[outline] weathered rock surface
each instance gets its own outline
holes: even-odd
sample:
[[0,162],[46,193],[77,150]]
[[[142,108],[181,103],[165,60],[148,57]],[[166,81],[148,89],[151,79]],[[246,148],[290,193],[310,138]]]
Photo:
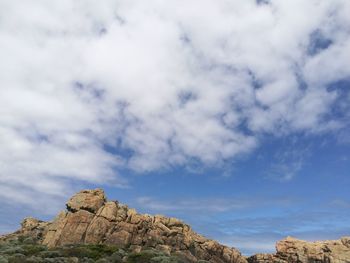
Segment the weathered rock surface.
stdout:
[[43,222],[32,218],[28,218],[23,221],[21,229],[14,233],[0,238],[0,240],[20,235],[29,235],[38,239],[41,243],[51,247],[81,243],[106,244],[112,244],[138,251],[144,248],[155,248],[170,254],[175,254],[182,258],[187,262],[196,262],[199,260],[205,260],[215,263],[247,263],[246,258],[240,254],[238,250],[224,246],[215,241],[203,237],[192,231],[190,226],[175,218],[170,218],[159,215],[154,216],[139,214],[133,209],[130,209],[125,205],[115,202],[107,201],[104,192],[100,189],[94,190],[85,190],[78,193],[71,198],[67,203],[67,211],[60,212],[52,222]]
[[272,255],[273,254],[258,254],[248,258],[249,263],[311,263],[350,263],[350,237],[344,237],[339,240],[311,242],[302,241],[291,237],[287,237],[287,238],[276,243],[276,247],[277,253]]

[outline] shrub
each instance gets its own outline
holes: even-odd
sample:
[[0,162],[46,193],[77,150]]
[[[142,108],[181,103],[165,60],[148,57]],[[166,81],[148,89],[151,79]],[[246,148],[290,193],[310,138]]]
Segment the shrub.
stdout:
[[60,251],[52,250],[48,250],[46,251],[42,251],[37,255],[40,256],[42,258],[51,258],[62,257],[62,253]]
[[61,252],[63,256],[68,257],[89,258],[93,258],[91,259],[97,260],[106,256],[108,256],[112,254],[118,250],[118,248],[114,246],[100,245],[69,245],[71,246],[66,246],[61,248]]
[[24,254],[27,256],[37,255],[39,253],[47,250],[47,247],[42,245],[34,244],[26,244],[22,246],[23,251],[23,255]]
[[26,258],[25,263],[43,263],[43,259],[40,257],[32,256],[28,258]]
[[0,255],[0,263],[8,263],[8,261],[5,257]]
[[124,262],[122,261],[125,255],[126,255],[125,251],[122,251],[120,250],[114,253],[109,257],[108,258],[109,262],[112,263],[117,263]]
[[151,259],[151,263],[180,263],[179,259],[175,258],[176,257],[162,256],[158,256],[156,257],[155,257]]
[[128,263],[152,263],[152,261],[151,260],[156,257],[163,256],[165,256],[164,253],[154,250],[145,250],[138,253],[131,253],[128,258]]
[[22,263],[24,262],[26,257],[25,256],[25,255],[19,253],[15,253],[17,254],[14,254],[8,257],[8,262],[11,263]]
[[80,263],[95,263],[95,261],[93,259],[89,258],[88,258],[84,257],[86,258],[80,259]]
[[8,247],[4,247],[1,251],[1,254],[13,255],[14,254],[22,254],[24,253],[24,249],[22,247],[18,246],[6,246]]

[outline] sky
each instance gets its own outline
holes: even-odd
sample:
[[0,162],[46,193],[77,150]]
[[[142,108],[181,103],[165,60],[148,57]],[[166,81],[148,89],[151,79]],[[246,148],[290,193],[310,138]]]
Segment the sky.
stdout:
[[350,44],[350,2],[346,0],[296,0],[292,1],[274,0],[190,0],[164,1],[108,0],[104,1],[76,0],[47,1],[41,0],[0,0],[0,234],[16,230],[23,216],[34,216],[46,220],[52,219],[74,192],[86,188],[104,188],[109,198],[125,203],[141,212],[178,217],[188,223],[199,233],[239,249],[245,254],[274,251],[274,243],[288,235],[307,240],[334,239],[350,234]]

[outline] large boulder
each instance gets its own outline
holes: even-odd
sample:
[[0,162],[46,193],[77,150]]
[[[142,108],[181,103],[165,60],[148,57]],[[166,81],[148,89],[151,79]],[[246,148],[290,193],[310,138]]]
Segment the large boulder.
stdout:
[[94,190],[85,190],[81,191],[76,194],[67,202],[66,206],[68,211],[75,212],[79,210],[86,210],[92,213],[96,213],[104,204],[106,202],[106,198],[103,190],[101,189],[96,189]]

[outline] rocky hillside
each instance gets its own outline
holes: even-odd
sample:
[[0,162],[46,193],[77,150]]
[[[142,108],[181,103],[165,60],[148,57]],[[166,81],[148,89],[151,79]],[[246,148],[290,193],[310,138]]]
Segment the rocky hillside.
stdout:
[[[41,253],[60,250],[59,255],[66,255],[70,251],[78,251],[82,249],[89,260],[97,259],[96,255],[98,248],[102,251],[113,251],[121,261],[106,260],[102,262],[177,262],[246,263],[350,263],[350,238],[344,238],[334,241],[314,242],[314,243],[288,238],[277,243],[275,254],[259,254],[246,258],[236,249],[222,245],[215,241],[206,238],[194,232],[188,225],[177,219],[157,215],[153,216],[139,213],[116,201],[107,201],[102,189],[83,190],[72,197],[66,204],[67,210],[60,212],[52,222],[45,222],[32,218],[28,218],[23,221],[21,229],[12,234],[0,237],[0,262],[28,262],[26,261],[1,261],[1,243],[6,249],[12,241],[24,251],[27,245],[17,244],[19,240],[33,239],[42,250],[40,255],[28,254],[21,254],[40,258]],[[145,253],[149,260],[130,261],[133,257],[141,259]],[[88,262],[82,257],[76,257],[75,262]],[[152,261],[151,254],[162,261]],[[39,262],[67,262],[65,261],[46,261]],[[110,259],[113,255],[103,255]],[[92,253],[95,257],[88,257]]]
[[21,229],[15,233],[2,238],[3,239],[10,239],[16,236],[29,236],[38,240],[42,244],[50,248],[59,247],[70,244],[98,244],[113,245],[122,248],[126,248],[136,252],[146,249],[155,249],[169,255],[173,255],[185,262],[196,262],[199,260],[205,260],[210,262],[225,263],[243,263],[247,262],[237,249],[224,246],[215,241],[207,239],[193,231],[188,225],[177,219],[158,215],[154,216],[138,214],[134,209],[130,209],[126,206],[115,201],[107,201],[104,192],[100,189],[94,190],[85,190],[78,193],[71,198],[66,204],[67,210],[62,212],[51,222],[43,222],[32,218],[28,218],[23,221]]

